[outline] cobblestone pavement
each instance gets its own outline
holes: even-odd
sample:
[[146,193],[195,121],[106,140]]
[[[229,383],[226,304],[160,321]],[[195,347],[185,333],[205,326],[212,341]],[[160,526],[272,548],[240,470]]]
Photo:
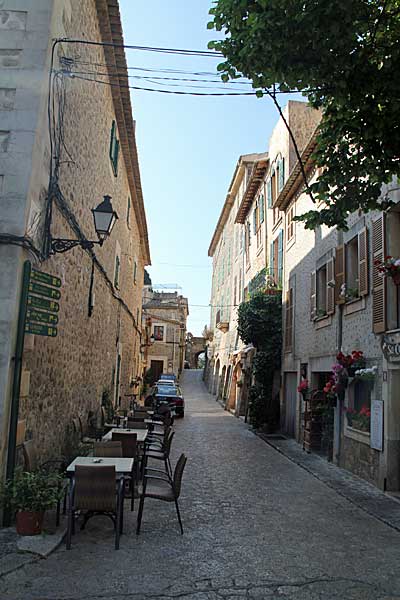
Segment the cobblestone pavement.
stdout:
[[74,535],[72,550],[67,552],[63,546],[47,559],[37,561],[3,577],[0,581],[0,600],[165,600],[175,598],[186,600],[280,599],[289,600],[400,600],[400,533],[363,510],[253,434],[244,423],[225,412],[205,390],[199,371],[186,371],[183,385],[187,404],[186,418],[176,423],[174,461],[182,450],[189,456],[184,476],[181,503],[185,534],[180,536],[173,505],[149,500],[145,506],[142,534],[137,538],[134,530],[136,513],[129,513],[127,501],[125,532],[119,552],[113,550],[113,531],[107,520],[100,518],[89,521],[86,531]]

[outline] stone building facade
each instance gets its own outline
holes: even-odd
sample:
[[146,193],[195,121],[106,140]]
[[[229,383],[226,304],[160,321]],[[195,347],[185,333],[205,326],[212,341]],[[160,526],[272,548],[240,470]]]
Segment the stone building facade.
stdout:
[[[399,354],[397,344],[399,340],[399,289],[390,278],[381,278],[373,261],[387,255],[400,256],[399,214],[398,205],[386,213],[352,214],[348,219],[348,231],[343,232],[323,226],[314,231],[306,230],[301,223],[292,221],[293,216],[302,214],[314,206],[304,187],[298,163],[292,171],[286,185],[276,200],[276,205],[284,214],[285,235],[284,295],[286,299],[286,317],[284,325],[284,348],[282,397],[283,429],[302,443],[304,436],[304,402],[296,388],[306,377],[312,390],[322,391],[332,374],[332,367],[339,351],[348,354],[355,350],[362,350],[368,367],[377,366],[377,372],[373,384],[360,381],[357,377],[349,379],[348,385],[331,410],[331,422],[324,426],[321,449],[332,460],[383,489],[398,490],[400,485],[398,466],[399,462],[399,427],[400,419],[397,387],[399,380]],[[312,151],[316,141],[312,136],[302,156],[311,183],[317,180],[318,172],[312,163]],[[372,415],[361,420],[354,417],[365,406]],[[394,191],[390,196],[396,201],[400,200],[398,192]]]
[[[0,55],[9,57],[0,73],[0,127],[3,142],[0,148],[0,278],[0,392],[1,464],[3,473],[7,454],[14,354],[23,262],[30,259],[32,267],[59,277],[62,284],[57,338],[26,334],[19,411],[25,438],[34,439],[40,459],[62,453],[74,420],[80,417],[84,425],[89,411],[98,411],[105,396],[116,406],[127,406],[140,374],[141,313],[144,266],[150,262],[148,239],[129,91],[118,85],[120,80],[125,86],[127,72],[124,51],[118,48],[61,42],[53,46],[53,75],[49,91],[49,74],[52,52],[52,40],[65,37],[120,44],[123,40],[117,0],[86,0],[76,12],[74,0],[4,0],[0,10]],[[118,218],[110,237],[102,245],[84,249],[79,246],[63,254],[53,254],[50,249],[51,238],[90,240],[96,239],[91,212],[102,200],[108,194]],[[96,69],[95,65],[102,65],[101,76],[78,74]],[[94,78],[103,80],[103,84],[95,83]]]
[[151,286],[146,286],[143,293],[143,317],[149,325],[149,341],[145,350],[146,354],[146,371],[151,370],[151,382],[157,381],[160,374],[165,373],[175,374],[179,378],[184,367],[187,326],[187,318],[189,313],[188,300],[177,292],[161,292],[153,291]]

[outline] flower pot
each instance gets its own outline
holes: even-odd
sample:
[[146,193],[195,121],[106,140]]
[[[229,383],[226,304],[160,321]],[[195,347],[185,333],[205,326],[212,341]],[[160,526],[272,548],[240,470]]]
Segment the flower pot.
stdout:
[[400,285],[400,272],[396,272],[392,277],[393,281],[395,285]]
[[44,516],[44,511],[39,512],[23,511],[18,511],[16,514],[16,530],[19,535],[26,536],[39,535],[42,531],[43,522]]

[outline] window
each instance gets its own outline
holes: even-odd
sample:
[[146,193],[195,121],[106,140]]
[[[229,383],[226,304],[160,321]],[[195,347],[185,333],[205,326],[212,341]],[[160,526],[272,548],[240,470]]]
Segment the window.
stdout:
[[136,284],[137,282],[137,263],[135,259],[134,263],[133,274],[133,283]]
[[321,317],[327,315],[327,292],[326,294],[327,286],[327,268],[326,263],[324,266],[317,270],[316,277],[316,293],[317,311],[316,318]]
[[117,138],[116,123],[114,120],[112,123],[110,139],[110,149],[109,153],[114,175],[116,177],[118,173],[118,164],[119,146],[120,144]]
[[295,205],[294,203],[290,209],[289,209],[287,213],[286,230],[287,242],[291,241],[294,237],[295,231],[295,221],[293,220],[295,215]]
[[353,382],[348,389],[348,396],[347,421],[347,425],[353,428],[370,433],[371,397],[371,388],[366,381],[359,380]]
[[[343,246],[339,247],[336,251],[337,255],[341,256],[344,251],[344,265],[341,266],[341,272],[337,273],[336,279],[337,287],[337,294],[341,295],[340,301],[350,302],[368,294],[369,287],[368,260],[368,233],[366,228],[363,229]],[[345,282],[345,289],[341,291],[340,289]]]
[[311,320],[318,319],[333,314],[335,309],[335,282],[334,275],[335,267],[333,258],[330,258],[327,262],[311,273],[310,313]]
[[272,202],[272,206],[274,206],[277,196],[277,175],[274,169],[272,172],[271,178],[271,182]]
[[282,228],[279,232],[278,237],[272,242],[270,246],[269,269],[269,276],[270,280],[272,279],[276,286],[280,287],[282,285],[283,263],[283,232]]
[[264,195],[262,194],[260,194],[258,202],[259,210],[259,221],[261,225],[264,221],[265,217],[265,202]]
[[359,297],[359,288],[358,265],[359,261],[358,248],[358,237],[356,236],[346,244],[345,249],[346,277],[345,276],[346,284],[346,300],[350,301]]
[[131,204],[131,200],[129,196],[128,195],[127,208],[127,214],[126,221],[129,228],[130,226],[130,216]]
[[233,298],[233,302],[234,306],[236,306],[237,294],[237,278],[235,275],[234,280],[234,285]]
[[157,341],[163,341],[164,339],[164,326],[158,325],[154,325],[153,336],[154,334],[154,340]]
[[[385,294],[387,329],[391,330],[400,329],[400,286],[394,284],[391,278],[387,276]],[[400,238],[398,233],[400,230],[400,213],[394,211],[399,208],[397,206],[386,214],[386,225],[385,229],[386,247],[386,254],[395,258],[400,257]]]
[[117,255],[115,259],[114,281],[114,287],[118,289],[119,289],[120,275],[120,257]]
[[292,352],[293,328],[294,299],[294,291],[293,287],[290,287],[286,294],[285,315],[285,321],[284,344],[284,348],[285,352]]

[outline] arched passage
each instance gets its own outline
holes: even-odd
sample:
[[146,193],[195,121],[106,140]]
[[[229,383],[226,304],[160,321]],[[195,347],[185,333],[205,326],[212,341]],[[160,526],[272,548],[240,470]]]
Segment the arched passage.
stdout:
[[229,386],[231,374],[232,367],[230,364],[227,369],[225,379],[223,391],[223,396],[225,403],[227,402],[228,398]]
[[232,410],[236,410],[236,408],[239,404],[240,400],[241,389],[240,385],[237,385],[238,381],[242,382],[242,370],[239,362],[234,368],[228,401],[227,400],[227,405],[228,409]]
[[212,389],[212,394],[216,395],[218,386],[219,378],[220,365],[220,361],[218,358],[215,364]]
[[224,388],[226,371],[226,365],[224,365],[222,369],[221,374],[219,379],[219,383],[217,393],[217,399],[222,399],[223,397]]

